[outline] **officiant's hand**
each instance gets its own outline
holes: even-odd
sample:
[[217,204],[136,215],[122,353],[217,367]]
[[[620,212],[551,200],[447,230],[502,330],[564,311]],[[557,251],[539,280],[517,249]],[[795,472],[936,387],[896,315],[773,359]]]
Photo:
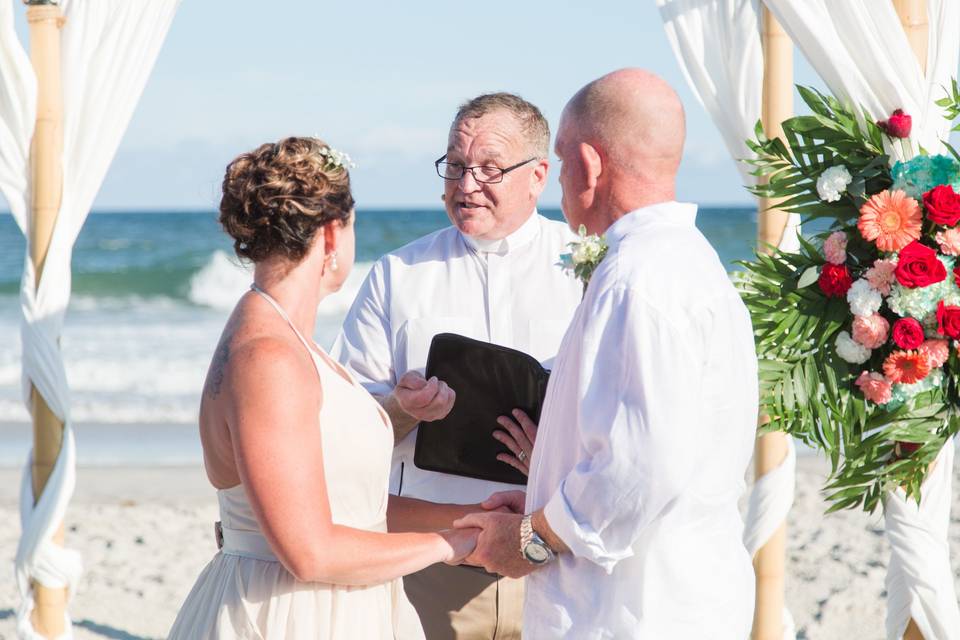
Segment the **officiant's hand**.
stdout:
[[447,384],[434,376],[428,380],[417,371],[409,371],[401,376],[392,393],[401,410],[418,421],[428,422],[438,420],[447,416],[454,405],[456,394]]
[[503,427],[505,431],[497,430],[493,432],[493,437],[507,446],[513,454],[502,453],[497,455],[498,460],[512,466],[525,475],[529,476],[530,461],[538,429],[538,425],[529,418],[526,413],[519,409],[514,409],[512,418],[508,416],[501,416],[498,420],[498,424]]
[[535,567],[519,553],[521,515],[489,512],[470,514],[454,522],[456,528],[475,527],[481,529],[476,548],[463,562],[471,565],[480,566],[489,572],[513,578],[520,578],[530,573]]

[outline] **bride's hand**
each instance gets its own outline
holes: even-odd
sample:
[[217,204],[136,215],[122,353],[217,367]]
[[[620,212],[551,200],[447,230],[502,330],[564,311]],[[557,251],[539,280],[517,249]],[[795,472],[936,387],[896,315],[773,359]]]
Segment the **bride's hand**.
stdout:
[[449,548],[448,555],[444,558],[444,562],[450,565],[458,565],[473,552],[476,546],[478,537],[481,530],[477,528],[464,528],[462,529],[449,529],[438,532],[447,544]]

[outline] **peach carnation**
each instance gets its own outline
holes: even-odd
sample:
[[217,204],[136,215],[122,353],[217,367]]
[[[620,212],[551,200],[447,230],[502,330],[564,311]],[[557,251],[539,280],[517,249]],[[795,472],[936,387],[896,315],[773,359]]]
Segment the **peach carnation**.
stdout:
[[887,379],[904,384],[913,384],[923,379],[930,371],[930,363],[926,355],[921,354],[916,351],[895,351],[888,356],[883,364],[883,369]]
[[918,352],[926,356],[929,364],[931,368],[938,368],[943,366],[949,356],[949,343],[947,340],[935,339],[929,339],[924,341],[918,349]]
[[861,207],[858,228],[865,239],[875,243],[880,250],[888,252],[898,251],[920,237],[922,216],[918,203],[901,190],[886,190],[873,196]]
[[891,400],[892,394],[892,383],[879,373],[863,371],[855,382],[860,389],[866,399],[877,404],[885,404]]
[[832,264],[839,265],[844,264],[846,260],[847,235],[841,231],[835,231],[824,241],[823,250],[826,261]]
[[890,325],[886,319],[877,312],[869,316],[856,316],[852,325],[852,338],[861,345],[870,349],[876,349],[882,346],[886,341],[889,334]]
[[939,245],[942,254],[955,256],[960,255],[960,228],[952,228],[937,233],[935,239]]
[[890,295],[891,285],[896,282],[895,269],[896,271],[896,264],[893,260],[881,259],[874,262],[873,266],[865,272],[864,276],[872,288],[878,291],[885,296]]

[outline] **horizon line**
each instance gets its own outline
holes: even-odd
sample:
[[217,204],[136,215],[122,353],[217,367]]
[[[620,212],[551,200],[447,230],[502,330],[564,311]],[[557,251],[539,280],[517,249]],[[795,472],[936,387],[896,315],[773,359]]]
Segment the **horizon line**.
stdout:
[[[183,206],[179,207],[107,207],[90,209],[89,215],[100,214],[117,214],[132,213],[153,214],[176,213],[213,213],[218,210],[213,207],[195,207]],[[432,204],[414,205],[376,205],[357,207],[357,211],[398,212],[413,210],[438,211],[444,211],[443,207]],[[698,207],[711,209],[722,208],[755,208],[757,203],[745,202],[717,202],[715,203],[696,203]],[[560,203],[541,204],[538,209],[549,210],[561,210]],[[9,209],[0,209],[0,215],[12,215]]]

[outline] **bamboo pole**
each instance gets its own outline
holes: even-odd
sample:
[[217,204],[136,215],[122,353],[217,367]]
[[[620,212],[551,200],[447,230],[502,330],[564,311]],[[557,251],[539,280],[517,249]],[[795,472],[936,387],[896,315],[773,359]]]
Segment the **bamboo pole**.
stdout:
[[926,72],[928,50],[928,31],[929,25],[926,4],[926,0],[893,0],[893,4],[902,24],[911,47],[919,63],[921,74]]
[[[893,0],[893,4],[906,34],[912,50],[918,61],[921,74],[925,74],[926,70],[928,51],[928,20],[926,0]],[[923,636],[912,617],[908,623],[903,638],[907,640],[924,640]]]
[[[40,281],[61,200],[62,188],[63,107],[60,62],[60,30],[64,20],[58,5],[42,2],[28,2],[27,16],[31,46],[30,57],[38,82],[36,127],[32,141],[30,162],[32,194],[29,242],[31,259],[35,268],[37,286]],[[33,464],[33,493],[35,503],[42,494],[60,451],[63,435],[63,425],[50,409],[37,389],[33,388],[31,394],[34,429]],[[31,618],[34,629],[46,638],[58,638],[64,631],[67,590],[63,588],[48,588],[33,582],[35,605]],[[63,524],[61,522],[53,542],[62,545],[64,540]]]
[[[762,36],[764,59],[763,100],[761,119],[767,137],[782,136],[782,122],[793,115],[793,46],[789,37],[765,6],[762,10]],[[785,599],[786,522],[784,522],[757,553],[753,560],[756,579],[756,593],[752,635],[753,640],[783,640],[783,614]],[[754,456],[756,477],[760,477],[779,466],[786,457],[788,450],[788,436],[782,432],[763,434],[757,439]],[[767,244],[777,246],[782,239],[788,219],[788,212],[769,208],[776,203],[764,197],[759,204],[758,223],[758,242],[761,247]]]

